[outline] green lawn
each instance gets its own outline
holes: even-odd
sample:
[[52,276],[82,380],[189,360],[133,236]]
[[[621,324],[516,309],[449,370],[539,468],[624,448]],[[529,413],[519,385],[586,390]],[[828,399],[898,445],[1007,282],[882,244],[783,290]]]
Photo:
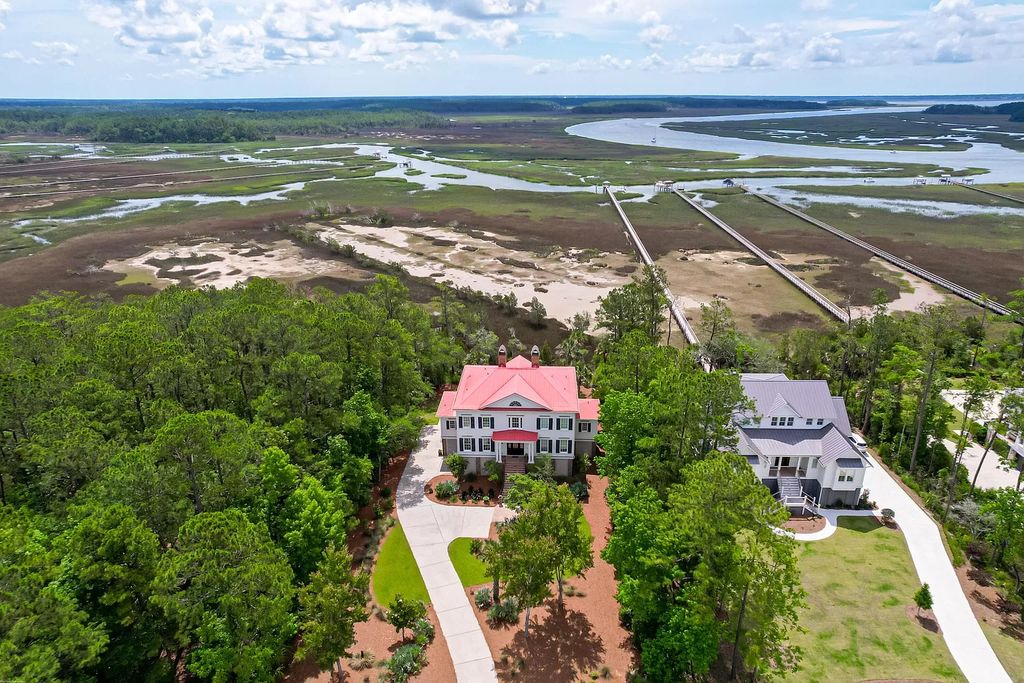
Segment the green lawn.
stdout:
[[1004,634],[994,625],[981,622],[982,629],[1001,663],[1007,671],[1014,683],[1024,683],[1024,644],[1010,636]]
[[792,644],[802,647],[803,655],[799,670],[785,680],[790,681],[833,683],[860,681],[867,679],[922,679],[938,681],[964,681],[940,634],[930,632],[908,617],[906,611],[920,585],[901,532],[878,526],[871,518],[840,518],[840,528],[830,539],[800,544],[798,559],[809,606],[802,613],[801,625],[806,631],[792,637]]
[[378,604],[386,607],[390,605],[396,595],[401,594],[404,598],[419,600],[425,603],[430,602],[426,588],[401,524],[397,523],[386,538],[379,552],[372,578],[372,588]]
[[464,587],[474,586],[487,583],[492,579],[487,575],[484,563],[470,551],[470,545],[473,539],[465,537],[453,540],[448,548],[448,554]]
[[[473,538],[464,537],[453,540],[448,547],[448,553],[464,588],[488,583],[492,580],[486,571],[484,563],[476,556],[471,553],[470,548]],[[582,517],[580,527],[587,532],[591,532],[590,526],[585,517]]]

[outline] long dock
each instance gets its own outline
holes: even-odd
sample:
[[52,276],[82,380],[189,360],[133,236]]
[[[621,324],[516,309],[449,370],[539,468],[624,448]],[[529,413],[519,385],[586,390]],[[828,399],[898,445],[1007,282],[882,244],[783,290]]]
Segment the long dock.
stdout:
[[844,323],[849,323],[849,317],[846,311],[827,298],[812,286],[795,275],[772,257],[723,221],[677,189],[672,189],[675,194],[759,258],[780,275],[804,293],[829,314]]
[[954,182],[954,184],[995,197],[1021,204],[1024,204],[1024,198],[1003,194],[971,185],[961,182]]
[[888,262],[904,270],[945,289],[958,296],[1001,315],[1014,316],[1014,312],[1001,304],[983,297],[979,294],[933,273],[860,239],[766,195],[744,187],[747,193],[791,214],[796,217],[863,249]]
[[[613,191],[609,186],[605,190],[624,225],[626,234],[636,250],[641,260],[645,265],[655,266],[653,261],[620,204]],[[666,281],[663,286],[665,294],[669,301],[669,308],[671,316],[674,320],[689,344],[699,347],[700,343],[691,325],[677,304],[674,296]]]

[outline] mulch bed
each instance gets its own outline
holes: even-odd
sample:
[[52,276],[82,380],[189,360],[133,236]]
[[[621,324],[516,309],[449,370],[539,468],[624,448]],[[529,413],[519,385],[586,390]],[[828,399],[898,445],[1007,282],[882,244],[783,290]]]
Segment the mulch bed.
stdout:
[[[610,512],[604,494],[608,480],[589,474],[586,479],[591,487],[590,499],[584,503],[584,513],[594,534],[594,566],[582,576],[566,580],[566,586],[572,586],[573,596],[566,595],[564,609],[559,607],[556,596],[531,611],[530,633],[528,638],[523,635],[522,618],[514,625],[493,625],[487,621],[486,613],[474,608],[493,656],[499,681],[558,683],[590,679],[595,672],[601,680],[625,681],[629,671],[638,666],[638,659],[629,634],[619,620],[619,606],[614,597],[617,588],[613,568],[600,557],[610,531]],[[608,669],[607,678],[600,677],[604,667]],[[467,591],[472,602],[472,589]]]
[[[391,625],[382,619],[384,606],[377,603],[372,593],[366,608],[370,614],[368,621],[355,625],[355,642],[350,651],[354,658],[363,653],[370,653],[379,665],[405,643]],[[360,525],[349,534],[348,545],[357,567],[365,551],[364,545],[368,536],[364,528],[372,529],[376,522],[373,508],[382,498],[380,494],[383,489],[389,489],[392,500],[409,457],[408,452],[393,459],[382,474],[381,481],[374,486],[371,503],[358,511]],[[435,638],[425,649],[427,665],[414,680],[425,683],[448,683],[455,680],[454,666],[434,609],[428,605],[427,617],[435,627]],[[321,671],[311,658],[301,662],[293,662],[282,679],[284,683],[328,683],[338,680],[331,671]],[[356,671],[352,666],[356,659],[342,659],[345,681],[376,681],[384,669],[378,666]],[[393,506],[389,516],[397,517]],[[381,615],[376,617],[375,610]]]
[[796,533],[811,533],[820,531],[826,527],[826,522],[825,518],[818,515],[804,516],[797,516],[793,515],[787,522],[783,524],[783,528]]
[[[455,499],[439,499],[436,495],[435,491],[437,484],[447,481],[455,482],[455,476],[448,474],[442,474],[430,480],[426,486],[425,495],[428,500],[442,505],[463,506],[484,506],[493,507],[498,504],[498,498],[501,492],[501,487],[485,478],[479,477],[474,482],[464,482],[459,485],[458,493]],[[482,495],[490,498],[488,502],[473,500],[472,495],[475,492],[479,493],[478,489],[482,489]],[[464,492],[470,495],[465,501],[461,500]]]
[[987,572],[980,568],[974,567],[969,559],[962,566],[955,568],[958,578],[975,616],[980,621],[994,625],[1004,634],[1024,643],[1024,618],[1019,607],[1004,598],[1001,591],[996,587]]

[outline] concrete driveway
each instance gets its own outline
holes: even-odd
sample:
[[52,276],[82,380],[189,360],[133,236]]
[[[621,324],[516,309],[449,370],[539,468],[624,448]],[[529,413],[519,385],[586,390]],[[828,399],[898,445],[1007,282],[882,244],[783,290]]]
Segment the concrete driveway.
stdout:
[[458,681],[468,683],[487,683],[497,680],[490,651],[469,600],[448,555],[447,549],[450,542],[459,537],[487,537],[496,507],[445,506],[431,502],[424,495],[424,485],[444,471],[442,459],[437,453],[441,446],[438,425],[431,425],[423,430],[418,448],[410,457],[396,492],[396,504],[399,518],[424,581],[451,654]]
[[944,548],[936,524],[914,501],[875,459],[869,455],[869,459],[873,467],[866,472],[864,487],[870,490],[870,497],[881,508],[891,508],[895,513],[895,520],[904,533],[920,582],[929,584],[934,601],[933,612],[940,626],[947,646],[966,678],[973,683],[1010,683],[1010,678],[992,650],[972,611]]

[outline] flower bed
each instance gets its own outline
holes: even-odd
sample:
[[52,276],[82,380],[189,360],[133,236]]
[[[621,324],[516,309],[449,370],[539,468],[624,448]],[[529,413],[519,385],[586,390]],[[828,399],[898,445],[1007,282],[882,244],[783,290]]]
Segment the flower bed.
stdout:
[[445,474],[434,478],[425,486],[425,494],[428,499],[434,502],[445,505],[490,506],[497,505],[501,487],[485,478],[479,478],[474,481],[457,482],[451,474]]

